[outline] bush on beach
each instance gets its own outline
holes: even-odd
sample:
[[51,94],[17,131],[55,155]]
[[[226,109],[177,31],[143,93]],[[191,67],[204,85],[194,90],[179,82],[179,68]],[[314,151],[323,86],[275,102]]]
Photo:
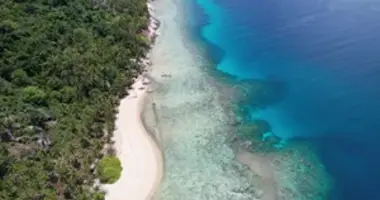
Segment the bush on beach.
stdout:
[[102,183],[106,183],[110,184],[114,183],[120,178],[122,169],[121,163],[119,159],[117,157],[113,156],[105,156],[105,157],[101,159],[98,165],[98,175],[101,182]]
[[104,200],[105,198],[105,194],[102,192],[98,192],[93,195],[93,200]]

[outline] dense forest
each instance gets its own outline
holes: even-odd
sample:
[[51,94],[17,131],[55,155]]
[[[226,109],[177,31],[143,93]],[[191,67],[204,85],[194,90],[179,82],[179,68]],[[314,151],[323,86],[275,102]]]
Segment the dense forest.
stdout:
[[0,200],[46,200],[61,199],[90,200],[103,198],[92,187],[95,177],[92,165],[95,159],[100,157],[104,144],[108,142],[114,128],[114,121],[119,98],[126,95],[126,88],[130,86],[133,79],[142,71],[142,67],[132,61],[143,58],[150,47],[148,41],[141,33],[147,28],[148,14],[145,0],[0,0]]

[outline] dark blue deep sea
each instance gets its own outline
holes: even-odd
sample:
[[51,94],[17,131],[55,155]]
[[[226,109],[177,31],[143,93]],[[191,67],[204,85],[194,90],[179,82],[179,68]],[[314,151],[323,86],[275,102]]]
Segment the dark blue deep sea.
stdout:
[[274,134],[282,138],[297,138],[311,142],[317,147],[319,155],[324,165],[335,181],[331,199],[338,200],[380,200],[380,1],[372,0],[191,0],[193,11],[189,19],[195,35],[209,46],[208,50],[219,71],[224,72],[238,79],[257,79],[272,80],[282,84],[282,96],[280,100],[265,108],[249,113],[254,118],[267,120],[271,124]]

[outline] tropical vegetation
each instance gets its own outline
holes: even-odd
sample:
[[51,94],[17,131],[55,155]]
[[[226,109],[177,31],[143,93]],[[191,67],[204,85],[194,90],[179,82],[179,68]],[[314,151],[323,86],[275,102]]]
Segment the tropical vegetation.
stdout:
[[135,62],[145,56],[149,45],[142,33],[147,27],[148,15],[145,0],[0,0],[0,200],[82,200],[103,199],[104,195],[93,189],[93,184],[97,176],[92,166],[95,160],[102,157],[101,150],[112,135],[116,110],[120,97],[126,95],[126,88],[130,86],[134,78],[142,71],[142,67]]

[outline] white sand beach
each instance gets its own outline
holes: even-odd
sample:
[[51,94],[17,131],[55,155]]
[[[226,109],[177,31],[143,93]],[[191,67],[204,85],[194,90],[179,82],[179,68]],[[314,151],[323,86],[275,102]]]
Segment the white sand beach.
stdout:
[[[148,200],[152,199],[162,178],[163,170],[162,154],[160,150],[145,128],[141,120],[141,115],[144,105],[144,100],[148,91],[151,91],[147,85],[147,80],[140,76],[135,82],[129,91],[129,95],[120,101],[117,118],[115,123],[116,129],[113,135],[114,146],[118,158],[120,159],[122,167],[122,173],[120,178],[116,183],[112,184],[102,185],[106,193],[105,200]],[[147,5],[151,17],[148,28],[150,40],[154,42],[154,38],[158,35],[157,30],[160,22],[153,18],[153,8],[148,2]],[[139,63],[148,67],[151,63],[148,59],[142,59]]]
[[161,179],[163,169],[162,156],[156,144],[146,131],[142,124],[140,116],[146,93],[146,87],[143,83],[142,78],[138,78],[135,83],[132,90],[127,97],[121,100],[116,122],[116,129],[113,136],[114,145],[117,155],[121,162],[123,170],[120,178],[116,183],[108,185],[104,185],[103,188],[106,192],[106,200],[148,200],[152,198]]

